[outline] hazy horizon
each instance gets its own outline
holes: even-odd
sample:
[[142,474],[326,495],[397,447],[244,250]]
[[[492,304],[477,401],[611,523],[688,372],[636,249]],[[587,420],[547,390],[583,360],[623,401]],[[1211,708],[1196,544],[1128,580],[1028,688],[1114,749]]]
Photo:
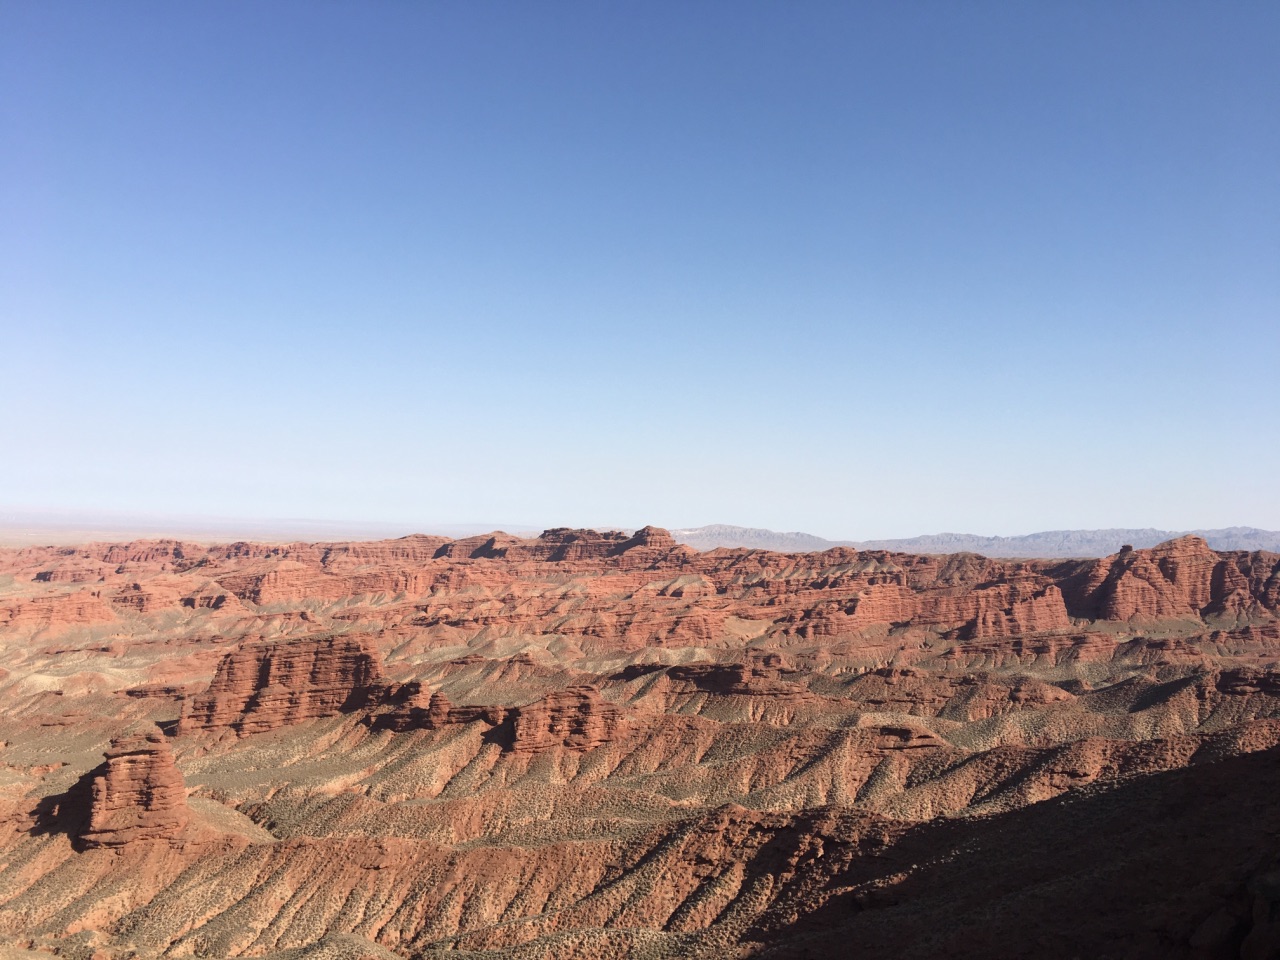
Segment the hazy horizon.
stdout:
[[855,541],[959,530],[993,535],[1115,527],[1280,529],[1280,432],[1269,398],[1280,362],[1280,7],[1274,4],[870,5],[388,5],[9,3],[0,8],[0,112],[7,135],[0,156],[0,402],[0,502],[35,511],[222,517],[308,517],[321,524],[539,518],[568,526],[731,523]]
[[[243,539],[281,540],[303,539],[375,540],[422,534],[460,538],[498,531],[530,537],[555,527],[576,526],[592,529],[634,531],[639,526],[606,522],[584,524],[509,522],[360,521],[328,520],[300,517],[250,517],[105,513],[70,511],[33,511],[0,507],[0,546],[31,545],[45,542],[69,545],[91,539],[175,537],[214,542]],[[993,534],[979,530],[938,530],[905,532],[885,537],[833,536],[822,530],[777,530],[716,521],[688,526],[665,524],[656,519],[652,525],[678,531],[722,527],[782,535],[795,534],[837,542],[871,542],[959,535],[1000,539],[1059,533],[1149,529],[1176,533],[1206,528],[1184,527],[1154,528],[1125,527],[1024,530],[1011,534]],[[1264,529],[1251,524],[1229,524],[1220,529]]]

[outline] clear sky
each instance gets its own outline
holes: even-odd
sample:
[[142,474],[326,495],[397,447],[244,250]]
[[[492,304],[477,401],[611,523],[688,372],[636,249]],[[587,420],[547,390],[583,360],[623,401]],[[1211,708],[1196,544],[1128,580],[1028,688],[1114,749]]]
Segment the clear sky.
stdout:
[[0,28],[0,505],[15,508],[425,523],[756,525],[855,539],[953,530],[1002,535],[1056,527],[1280,525],[1280,3],[1268,3],[374,2],[75,3],[3,0]]

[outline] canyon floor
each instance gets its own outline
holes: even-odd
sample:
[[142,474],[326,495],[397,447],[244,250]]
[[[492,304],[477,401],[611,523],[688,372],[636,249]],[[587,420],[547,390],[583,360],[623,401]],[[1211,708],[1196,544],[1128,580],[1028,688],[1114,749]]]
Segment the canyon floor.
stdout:
[[1194,535],[1094,560],[1012,560],[838,549],[797,555],[739,548],[698,552],[651,526],[631,535],[555,529],[535,539],[411,537],[377,542],[201,545],[165,540],[0,551],[0,958],[268,957],[277,960],[390,960],[400,958],[1242,957],[1280,956],[1280,554],[1214,551]]

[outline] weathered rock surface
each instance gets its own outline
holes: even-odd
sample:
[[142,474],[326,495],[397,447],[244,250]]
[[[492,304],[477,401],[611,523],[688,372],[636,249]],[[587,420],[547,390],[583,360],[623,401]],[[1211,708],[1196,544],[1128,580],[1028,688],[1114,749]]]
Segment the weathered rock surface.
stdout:
[[610,742],[621,720],[620,710],[612,704],[602,700],[595,688],[588,686],[576,686],[549,694],[535,703],[511,710],[512,739],[511,748],[515,752],[528,753],[559,747],[574,750],[588,750]]
[[1276,554],[1218,554],[1199,536],[1186,536],[1147,550],[1126,549],[1112,557],[1088,563],[1068,584],[1077,615],[1105,621],[1200,619],[1210,616],[1245,616],[1265,610],[1275,612]]
[[208,691],[194,698],[179,725],[180,732],[228,727],[242,734],[255,733],[365,707],[384,693],[385,683],[377,657],[358,636],[326,636],[244,646],[222,658]]
[[103,763],[95,772],[90,789],[88,822],[78,835],[85,847],[116,847],[147,841],[178,839],[190,820],[185,785],[165,738],[157,732],[122,737],[112,740]]
[[[525,706],[497,707],[478,705],[454,706],[441,692],[431,695],[424,707],[420,695],[407,702],[372,714],[366,721],[374,730],[439,730],[450,726],[478,723],[494,732],[493,740],[509,751],[527,754],[559,748],[577,751],[589,750],[611,742],[622,720],[622,712],[613,704],[602,699],[596,689],[590,686],[573,686],[553,693]],[[399,697],[397,690],[384,698],[393,701]]]
[[443,693],[431,694],[423,704],[421,694],[415,690],[406,697],[403,691],[392,690],[384,699],[393,705],[371,714],[364,720],[372,729],[402,732],[413,730],[437,730],[453,725],[463,725],[478,722],[490,728],[502,726],[506,722],[510,712],[508,708],[477,705],[454,706]]

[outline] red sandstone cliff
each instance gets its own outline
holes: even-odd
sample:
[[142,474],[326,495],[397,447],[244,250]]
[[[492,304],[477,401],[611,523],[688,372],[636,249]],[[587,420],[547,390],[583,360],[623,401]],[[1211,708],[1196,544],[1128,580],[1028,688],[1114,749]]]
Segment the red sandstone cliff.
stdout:
[[[1195,536],[1094,561],[992,560],[972,554],[920,556],[838,548],[823,553],[790,555],[748,550],[718,550],[700,554],[675,543],[667,532],[650,526],[633,534],[554,528],[531,540],[498,534],[453,541],[422,536],[370,544],[231,545],[208,548],[168,541],[0,552],[0,572],[13,571],[39,590],[0,600],[0,625],[36,631],[174,609],[210,609],[227,616],[265,613],[256,608],[395,596],[423,598],[421,625],[513,631],[530,624],[539,630],[637,646],[721,643],[731,617],[768,618],[786,635],[805,641],[855,635],[882,626],[911,627],[963,642],[1079,631],[1082,621],[1149,623],[1162,620],[1239,621],[1274,619],[1280,604],[1280,556],[1263,553],[1217,553]],[[571,610],[561,603],[530,602],[529,586],[568,576],[586,586]],[[65,590],[94,576],[86,590]],[[501,601],[504,595],[523,601],[518,607]]]
[[[581,685],[553,692],[539,700],[523,706],[501,707],[474,705],[453,706],[442,693],[432,694],[424,707],[419,696],[400,705],[374,713],[365,720],[373,728],[402,732],[412,730],[438,730],[449,726],[480,722],[498,732],[497,739],[508,752],[533,753],[556,748],[583,751],[610,743],[622,722],[622,713],[616,706],[602,699],[593,686]],[[384,699],[394,700],[401,692],[392,690]]]
[[92,781],[88,822],[80,832],[79,839],[85,847],[116,847],[141,841],[178,839],[189,822],[186,792],[182,776],[175,766],[173,756],[163,736],[157,733],[122,737],[112,741],[103,764],[98,768]]
[[1246,615],[1276,611],[1275,584],[1280,567],[1280,557],[1267,554],[1216,553],[1199,536],[1186,536],[1146,550],[1124,550],[1114,556],[1084,563],[1084,569],[1066,582],[1078,616],[1107,621],[1150,621],[1166,619],[1196,619],[1216,615]]
[[179,726],[180,732],[229,727],[244,735],[364,707],[386,689],[378,659],[359,637],[347,635],[320,637],[245,646],[224,656],[207,691],[193,699]]
[[621,721],[621,714],[617,707],[601,698],[595,688],[588,686],[577,686],[553,693],[534,703],[512,710],[512,750],[518,753],[530,753],[559,746],[574,750],[589,750],[610,741]]

